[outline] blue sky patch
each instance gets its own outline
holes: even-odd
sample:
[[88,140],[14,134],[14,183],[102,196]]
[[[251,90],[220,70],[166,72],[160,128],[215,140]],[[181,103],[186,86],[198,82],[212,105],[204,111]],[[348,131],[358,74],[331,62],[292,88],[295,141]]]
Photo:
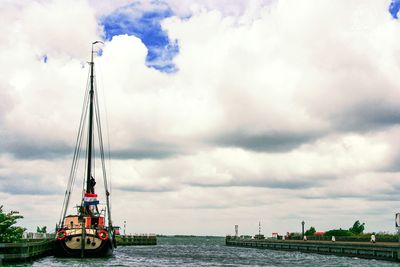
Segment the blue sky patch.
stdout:
[[389,11],[394,19],[398,19],[398,13],[400,9],[400,0],[392,0],[389,6]]
[[105,17],[101,18],[101,22],[104,27],[105,36],[106,40],[111,40],[113,36],[122,35],[126,34],[135,36],[141,39],[149,51],[146,58],[146,65],[163,72],[170,73],[177,71],[176,67],[171,60],[179,53],[179,48],[177,40],[170,40],[166,32],[162,30],[160,23],[163,19],[174,15],[174,13],[166,3],[159,1],[152,1],[150,6],[143,8],[141,4],[137,2],[128,5],[118,9]]

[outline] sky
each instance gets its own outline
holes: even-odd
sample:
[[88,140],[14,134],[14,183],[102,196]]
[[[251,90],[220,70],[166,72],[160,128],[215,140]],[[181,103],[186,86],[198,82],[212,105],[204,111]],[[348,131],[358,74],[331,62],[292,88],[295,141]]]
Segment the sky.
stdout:
[[[103,40],[95,59],[97,84],[111,160],[108,165],[111,178],[112,217],[115,225],[126,225],[126,233],[221,235],[234,233],[234,226],[239,224],[239,234],[256,234],[261,221],[262,232],[269,237],[273,233],[300,232],[302,221],[320,231],[338,228],[349,228],[357,220],[366,223],[366,231],[394,231],[394,215],[399,211],[400,175],[400,23],[397,18],[400,7],[400,0],[378,0],[222,0],[166,1],[99,0],[5,0],[0,3],[0,179],[0,202],[5,211],[18,210],[25,218],[19,223],[31,231],[42,225],[52,228],[58,221],[69,175],[89,68],[91,42]],[[75,191],[81,191],[81,174],[75,186]],[[105,195],[97,182],[100,200]],[[81,200],[77,196],[70,205],[77,205]]]

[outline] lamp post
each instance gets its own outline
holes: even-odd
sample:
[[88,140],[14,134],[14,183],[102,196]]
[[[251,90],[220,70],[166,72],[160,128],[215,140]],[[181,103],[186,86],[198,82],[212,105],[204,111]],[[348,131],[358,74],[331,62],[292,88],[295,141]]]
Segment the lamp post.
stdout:
[[124,221],[124,237],[126,234],[126,221]]
[[302,226],[302,239],[304,239],[304,232],[305,234],[304,230],[305,222],[303,221],[301,222]]

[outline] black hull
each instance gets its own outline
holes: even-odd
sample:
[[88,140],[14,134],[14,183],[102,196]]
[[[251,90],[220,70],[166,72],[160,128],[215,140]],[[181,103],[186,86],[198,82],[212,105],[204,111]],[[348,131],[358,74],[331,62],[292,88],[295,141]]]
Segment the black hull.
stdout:
[[[108,257],[112,256],[114,248],[113,242],[109,239],[102,241],[102,243],[99,248],[93,249],[84,249],[83,252],[83,257],[86,258],[99,258]],[[55,245],[54,253],[55,257],[72,258],[78,258],[82,257],[82,253],[80,249],[72,249],[66,246],[65,241],[63,240],[56,240]]]

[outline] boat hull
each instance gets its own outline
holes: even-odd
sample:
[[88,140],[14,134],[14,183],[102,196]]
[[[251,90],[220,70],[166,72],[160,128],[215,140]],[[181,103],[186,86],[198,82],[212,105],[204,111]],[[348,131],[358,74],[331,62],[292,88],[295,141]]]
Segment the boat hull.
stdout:
[[55,257],[76,257],[95,258],[108,257],[112,255],[114,249],[114,245],[111,239],[101,240],[97,236],[93,235],[85,235],[84,247],[82,251],[82,241],[79,239],[83,236],[81,234],[77,235],[70,235],[65,238],[61,240],[56,239],[54,253]]

